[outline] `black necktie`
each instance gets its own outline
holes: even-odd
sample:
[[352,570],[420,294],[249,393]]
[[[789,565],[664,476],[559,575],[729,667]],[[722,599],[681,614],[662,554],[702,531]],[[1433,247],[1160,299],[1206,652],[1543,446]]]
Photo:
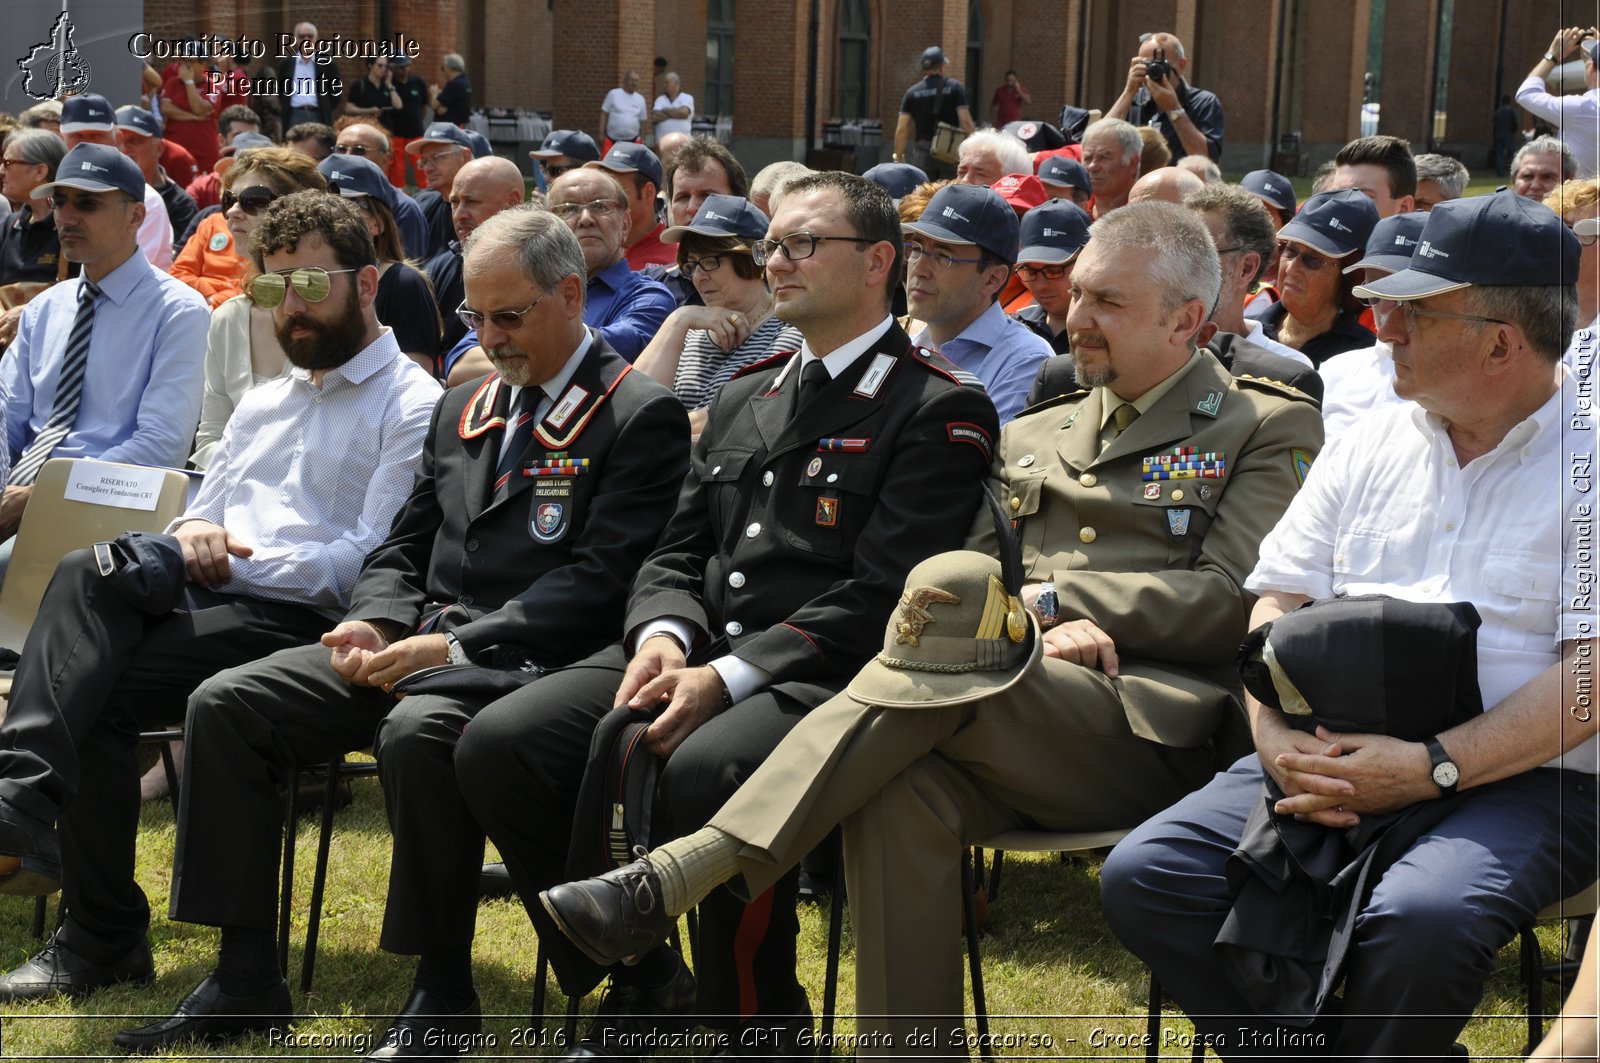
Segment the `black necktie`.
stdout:
[[532,437],[534,422],[533,412],[543,395],[541,387],[527,386],[521,389],[517,401],[508,413],[493,489],[492,502],[497,503],[510,493],[511,480],[517,469],[518,464]]
[[16,485],[34,484],[40,470],[55,448],[73,428],[80,406],[93,324],[95,300],[102,292],[93,282],[83,279],[79,295],[80,301],[69,336],[59,376],[51,415],[36,437],[25,449],[10,473],[8,483]]
[[833,377],[820,359],[814,359],[805,365],[801,374],[797,408],[802,407],[814,397]]

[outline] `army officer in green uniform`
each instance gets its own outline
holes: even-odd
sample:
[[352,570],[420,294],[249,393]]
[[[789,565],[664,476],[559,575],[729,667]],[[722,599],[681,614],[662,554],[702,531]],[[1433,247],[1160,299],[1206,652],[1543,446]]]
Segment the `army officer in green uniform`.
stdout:
[[[543,901],[570,938],[599,960],[632,955],[720,881],[756,895],[842,821],[857,956],[857,1008],[864,1052],[930,1054],[906,1039],[913,1029],[955,1031],[963,1008],[958,874],[961,847],[1016,826],[1075,831],[1132,827],[1209,779],[1246,740],[1233,662],[1252,604],[1243,586],[1263,538],[1283,514],[1323,438],[1317,407],[1298,391],[1270,380],[1235,378],[1193,341],[1218,293],[1220,262],[1196,215],[1172,204],[1143,201],[1097,220],[1074,272],[1074,301],[1067,321],[1081,389],[1024,413],[1004,429],[991,481],[1021,540],[1025,598],[1040,621],[1042,654],[1024,655],[1008,642],[1020,625],[970,624],[974,602],[940,587],[908,586],[885,635],[884,652],[841,694],[810,712],[706,827],[606,876],[548,890]],[[991,556],[998,546],[988,513],[980,515],[968,546]],[[883,619],[862,617],[864,636]]]

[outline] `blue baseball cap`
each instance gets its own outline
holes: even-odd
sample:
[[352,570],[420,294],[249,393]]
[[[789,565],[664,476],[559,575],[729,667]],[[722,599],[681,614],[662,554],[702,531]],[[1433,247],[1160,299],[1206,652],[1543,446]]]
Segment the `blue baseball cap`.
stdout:
[[236,153],[255,148],[275,146],[274,142],[263,134],[251,131],[247,131],[236,134],[229,145]]
[[372,197],[391,207],[390,191],[393,187],[380,168],[370,161],[360,156],[333,154],[318,164],[318,169],[328,181],[330,190],[344,197]]
[[991,188],[961,184],[950,184],[935,193],[916,222],[903,224],[902,229],[948,244],[976,246],[1009,265],[1014,264],[1017,258],[1019,223],[1015,210]]
[[1439,203],[1430,212],[1408,267],[1354,289],[1358,296],[1402,300],[1422,299],[1472,286],[1571,286],[1579,271],[1582,245],[1557,214],[1543,204],[1508,191]]
[[36,187],[29,193],[32,199],[46,199],[56,188],[69,188],[91,192],[121,191],[138,203],[144,203],[146,182],[136,164],[119,150],[109,145],[85,143],[72,148],[59,163],[55,180]]
[[660,161],[653,151],[643,145],[630,142],[621,142],[614,145],[602,161],[585,163],[586,166],[602,168],[615,173],[640,173],[660,189],[663,177]]
[[1080,161],[1057,155],[1049,157],[1040,165],[1037,176],[1042,183],[1059,188],[1070,187],[1086,193],[1092,193],[1090,177]]
[[466,135],[471,145],[471,150],[474,158],[483,158],[493,154],[493,150],[489,140],[486,136],[473,130],[465,130]]
[[444,143],[462,148],[471,153],[473,149],[472,142],[464,130],[449,122],[435,122],[428,126],[423,136],[408,143],[406,147],[407,153],[413,155],[420,154],[423,145],[429,143]]
[[1246,174],[1240,183],[1242,187],[1276,208],[1287,213],[1294,213],[1296,209],[1296,199],[1292,184],[1286,177],[1271,170],[1261,169]]
[[60,130],[63,134],[86,131],[111,131],[116,127],[114,110],[105,97],[92,92],[68,98],[63,103]]
[[946,64],[948,60],[942,47],[935,45],[925,49],[921,56],[921,66],[925,69]]
[[706,197],[690,225],[669,227],[662,232],[660,239],[666,243],[677,243],[688,233],[712,237],[736,237],[752,241],[763,239],[767,233],[769,222],[767,215],[744,198],[730,195],[713,195]]
[[388,56],[388,61],[390,66],[406,66],[412,63],[412,58],[406,51],[401,51]]
[[159,137],[163,134],[154,116],[148,109],[134,105],[126,105],[117,109],[115,116],[118,129],[127,129],[145,137]]
[[574,160],[580,164],[600,160],[600,152],[594,140],[586,133],[576,130],[558,130],[550,131],[539,148],[529,152],[531,157],[542,160],[563,156]]
[[1357,262],[1344,268],[1343,273],[1365,268],[1381,269],[1392,274],[1408,268],[1427,220],[1427,212],[1415,211],[1395,215],[1379,220],[1367,242],[1365,255]]
[[1356,189],[1343,189],[1314,195],[1307,200],[1293,219],[1284,224],[1277,234],[1279,239],[1303,244],[1328,257],[1337,258],[1363,251],[1378,219],[1378,212],[1371,198]]
[[1088,213],[1075,204],[1060,199],[1053,199],[1029,210],[1020,220],[1020,248],[1016,258],[1018,262],[1062,263],[1072,260],[1088,241],[1091,219]]
[[896,202],[912,192],[917,187],[928,182],[928,176],[923,170],[911,164],[900,162],[890,162],[874,165],[861,176],[883,187]]

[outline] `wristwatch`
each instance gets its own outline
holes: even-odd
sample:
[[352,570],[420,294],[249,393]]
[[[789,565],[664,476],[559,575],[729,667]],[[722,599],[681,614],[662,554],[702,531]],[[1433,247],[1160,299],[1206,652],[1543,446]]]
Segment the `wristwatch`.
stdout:
[[1180,106],[1165,112],[1170,122],[1174,122],[1184,116],[1188,113],[1184,107]]
[[471,663],[470,659],[454,633],[448,632],[444,633],[447,649],[447,662],[452,665],[465,665]]
[[1558,61],[1557,57],[1549,51],[1546,51],[1543,55],[1543,59],[1548,62],[1557,63]]
[[1423,741],[1432,761],[1432,780],[1440,789],[1443,796],[1450,796],[1456,793],[1460,775],[1458,768],[1436,737],[1429,737]]

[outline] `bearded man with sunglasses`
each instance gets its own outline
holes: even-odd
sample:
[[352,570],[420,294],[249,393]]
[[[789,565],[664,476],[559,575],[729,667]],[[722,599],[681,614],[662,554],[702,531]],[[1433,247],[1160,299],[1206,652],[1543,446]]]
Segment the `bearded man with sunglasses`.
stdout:
[[57,167],[57,180],[34,188],[30,198],[52,200],[62,256],[82,266],[80,277],[56,285],[25,305],[0,373],[9,395],[6,441],[12,455],[12,474],[0,500],[0,576],[9,561],[13,540],[40,468],[48,457],[92,458],[134,464],[182,467],[198,422],[203,386],[203,364],[209,315],[202,296],[154,267],[138,252],[138,232],[145,215],[145,182],[136,164],[112,146],[85,143],[71,149]]
[[[403,355],[371,310],[377,283],[373,246],[360,216],[338,198],[309,190],[278,200],[256,232],[254,301],[272,309],[279,342],[294,367],[287,378],[250,390],[229,420],[197,498],[169,529],[187,576],[175,606],[154,614],[113,589],[92,549],[68,553],[49,586],[15,672],[0,759],[0,893],[44,894],[61,885],[67,917],[51,943],[29,962],[0,979],[0,1001],[25,1001],[61,994],[75,997],[120,981],[150,981],[149,907],[134,877],[134,848],[139,812],[135,739],[139,730],[180,717],[191,690],[219,668],[255,659],[276,649],[313,643],[342,610],[360,565],[405,497],[438,387]],[[55,194],[71,189],[78,164],[114,150],[87,145],[70,154]],[[85,257],[85,278],[103,284],[107,301],[121,294],[99,260]],[[92,327],[124,355],[124,333],[97,312]],[[68,205],[58,212],[64,229],[79,224],[81,205]],[[67,240],[76,255],[87,238]],[[129,261],[144,263],[128,242]]]
[[[580,660],[616,636],[628,586],[666,522],[688,463],[688,418],[673,393],[631,368],[583,319],[587,270],[572,231],[547,212],[514,207],[487,219],[468,240],[462,317],[480,333],[497,372],[447,392],[434,411],[411,492],[384,538],[365,559],[340,623],[322,626],[321,643],[283,651],[216,675],[191,695],[172,901],[172,918],[222,928],[217,969],[164,1020],[116,1035],[119,1048],[152,1052],[194,1038],[212,1040],[284,1028],[293,1015],[276,950],[277,870],[284,811],[278,782],[299,765],[321,763],[372,744],[378,758],[395,840],[382,947],[420,958],[414,991],[370,1059],[421,1058],[430,1042],[449,1055],[482,1024],[470,967],[483,836],[462,798],[473,772],[452,767],[469,718],[473,735],[496,732],[494,709],[505,690]],[[395,686],[413,672],[458,664],[456,685],[430,690]]]

